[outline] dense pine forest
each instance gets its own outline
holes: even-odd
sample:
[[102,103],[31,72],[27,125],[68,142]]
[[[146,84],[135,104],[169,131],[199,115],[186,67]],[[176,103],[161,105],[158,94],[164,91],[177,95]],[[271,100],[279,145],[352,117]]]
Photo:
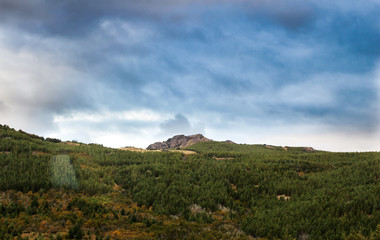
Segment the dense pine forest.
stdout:
[[187,154],[181,152],[159,151],[136,152],[107,148],[97,144],[86,144],[75,142],[62,142],[58,139],[45,138],[0,125],[0,239],[302,239],[363,239],[380,240],[380,152],[352,153],[332,153],[301,147],[281,147],[265,145],[246,145],[214,141],[198,143],[187,148],[195,153]]

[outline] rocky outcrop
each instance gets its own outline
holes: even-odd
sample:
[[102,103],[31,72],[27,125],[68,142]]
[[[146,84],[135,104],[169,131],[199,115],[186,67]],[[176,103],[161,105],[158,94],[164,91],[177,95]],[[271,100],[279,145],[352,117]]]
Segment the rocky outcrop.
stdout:
[[148,146],[147,149],[150,150],[166,149],[168,148],[168,146],[166,142],[157,142],[155,143],[154,143]]
[[310,147],[305,147],[303,150],[306,152],[315,152],[316,150],[314,148]]
[[157,142],[148,146],[147,149],[150,150],[169,149],[173,149],[186,147],[190,146],[199,142],[208,141],[212,141],[201,134],[197,134],[195,135],[186,136],[184,135],[177,135],[173,137],[168,139],[167,141],[161,142]]

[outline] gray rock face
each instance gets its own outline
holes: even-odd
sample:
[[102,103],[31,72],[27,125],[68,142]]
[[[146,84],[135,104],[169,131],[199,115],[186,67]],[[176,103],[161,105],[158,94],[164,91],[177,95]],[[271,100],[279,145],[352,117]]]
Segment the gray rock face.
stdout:
[[154,143],[148,146],[147,149],[150,150],[166,149],[168,148],[168,144],[167,146],[166,142],[158,142]]
[[306,152],[315,152],[316,150],[314,148],[310,147],[305,147],[303,150]]
[[170,149],[174,149],[178,148],[187,147],[199,142],[208,141],[212,141],[201,134],[197,134],[195,135],[186,136],[184,135],[177,135],[173,137],[168,139],[167,141],[161,142],[157,142],[148,146],[147,149],[149,150]]

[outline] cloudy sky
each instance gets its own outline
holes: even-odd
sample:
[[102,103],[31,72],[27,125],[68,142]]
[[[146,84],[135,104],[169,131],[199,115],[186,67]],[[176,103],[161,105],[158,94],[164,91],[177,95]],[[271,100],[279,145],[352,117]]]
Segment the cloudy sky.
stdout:
[[145,147],[153,142],[165,140],[172,135],[199,133],[216,140],[230,139],[239,143],[261,143],[286,146],[309,146],[330,151],[380,151],[380,0],[353,1],[302,0],[149,0],[129,1],[107,0],[58,1],[38,0],[27,1],[15,0],[0,0],[0,123],[47,137],[98,143],[113,147],[132,146]]

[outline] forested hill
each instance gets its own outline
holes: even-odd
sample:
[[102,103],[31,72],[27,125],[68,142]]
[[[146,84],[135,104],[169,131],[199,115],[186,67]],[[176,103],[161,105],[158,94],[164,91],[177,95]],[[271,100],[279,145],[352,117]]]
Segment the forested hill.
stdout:
[[196,154],[152,151],[136,152],[107,148],[100,145],[74,142],[62,142],[57,139],[47,139],[0,125],[0,239],[367,239],[380,240],[380,152],[358,153],[334,153],[318,151],[306,147],[295,148],[264,145],[246,145],[206,141],[187,147]]

